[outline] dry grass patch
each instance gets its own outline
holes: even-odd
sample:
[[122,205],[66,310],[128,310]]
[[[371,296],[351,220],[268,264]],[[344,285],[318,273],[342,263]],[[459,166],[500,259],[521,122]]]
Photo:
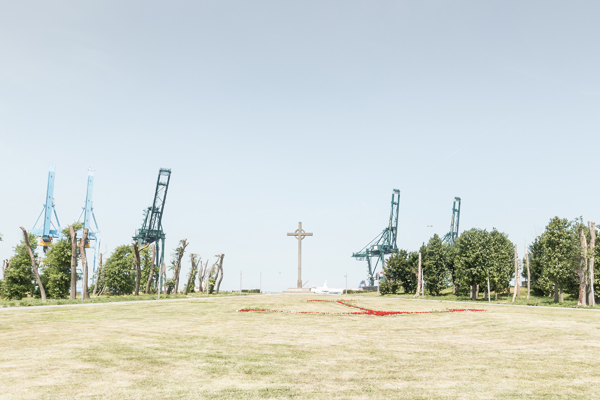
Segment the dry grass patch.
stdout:
[[252,307],[296,311],[347,312],[349,308],[330,303],[306,303],[307,299],[355,298],[359,305],[378,310],[429,311],[463,307],[459,305],[371,297],[278,295],[274,296],[202,299],[186,301],[36,309],[12,309],[0,311],[0,379],[3,398],[84,398],[121,399],[174,398],[253,399],[306,398],[562,398],[596,398],[600,392],[600,314],[595,312],[552,309],[489,307],[486,313],[423,314],[380,317],[370,316],[269,313],[238,313],[236,309]]

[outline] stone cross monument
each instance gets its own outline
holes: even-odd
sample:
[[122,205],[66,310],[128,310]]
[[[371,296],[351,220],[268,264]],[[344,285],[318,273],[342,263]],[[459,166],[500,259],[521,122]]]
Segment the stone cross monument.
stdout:
[[312,236],[314,233],[306,233],[302,228],[302,222],[299,222],[299,228],[293,233],[287,233],[287,236],[295,236],[298,241],[298,274],[297,289],[302,289],[303,283],[302,285],[301,270],[301,244],[303,239],[307,236]]

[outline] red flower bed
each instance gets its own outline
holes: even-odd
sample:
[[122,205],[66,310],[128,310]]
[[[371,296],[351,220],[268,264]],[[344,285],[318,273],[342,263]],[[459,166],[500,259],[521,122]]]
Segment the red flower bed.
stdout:
[[281,310],[259,309],[248,308],[236,310],[240,312],[267,312],[290,313],[313,314],[345,315],[369,315],[384,316],[391,315],[414,314],[450,313],[453,312],[464,312],[468,311],[473,312],[479,312],[486,311],[483,309],[451,309],[436,311],[383,311],[373,310],[357,306],[352,304],[348,304],[348,301],[320,300],[317,299],[313,300],[309,300],[306,302],[327,302],[336,303],[348,307],[357,309],[361,311],[335,313],[335,312],[300,311],[285,311]]

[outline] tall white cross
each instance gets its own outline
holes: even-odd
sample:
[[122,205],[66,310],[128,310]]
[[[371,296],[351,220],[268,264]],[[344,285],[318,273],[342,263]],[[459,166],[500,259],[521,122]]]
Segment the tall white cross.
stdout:
[[313,236],[313,233],[306,233],[302,228],[302,222],[299,222],[299,228],[293,233],[287,233],[287,236],[295,236],[298,240],[298,276],[297,287],[298,289],[302,288],[301,267],[301,243],[303,239],[307,236]]

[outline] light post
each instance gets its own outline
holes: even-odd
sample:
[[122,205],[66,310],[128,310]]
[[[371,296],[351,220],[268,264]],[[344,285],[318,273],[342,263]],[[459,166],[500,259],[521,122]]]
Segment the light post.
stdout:
[[348,293],[348,286],[347,279],[348,281],[347,277],[347,273],[345,274],[346,282],[345,289],[347,295]]

